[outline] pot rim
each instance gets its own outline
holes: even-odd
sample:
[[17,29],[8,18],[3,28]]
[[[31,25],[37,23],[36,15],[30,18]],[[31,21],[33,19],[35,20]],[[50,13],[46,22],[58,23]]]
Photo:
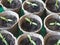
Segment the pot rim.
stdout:
[[[51,11],[47,8],[46,4],[47,0],[45,2],[45,8],[47,12],[47,13],[51,14],[52,13],[57,13],[52,11]],[[58,13],[59,13],[59,12],[58,11]]]
[[[30,0],[25,0],[27,1],[24,1],[22,5],[22,9],[23,9],[25,13],[30,13],[32,12],[28,12],[28,11],[24,9],[24,4],[28,1]],[[43,4],[44,10],[45,8],[45,3],[41,0],[35,0]],[[42,11],[37,11],[39,12],[34,12],[34,14],[38,14]],[[31,1],[32,1],[33,0],[31,0]]]
[[[15,8],[14,9],[5,7],[2,3],[2,0],[0,2],[0,4],[3,8],[3,9],[8,11],[9,10],[16,10],[21,7]],[[22,2],[23,1],[19,0],[21,4],[22,4]],[[21,5],[21,6],[22,6],[23,5]]]
[[24,31],[21,27],[20,21],[25,17],[33,16],[34,18],[35,20],[36,18],[35,17],[37,17],[41,20],[37,20],[40,22],[41,27],[35,31],[34,30],[35,33],[40,31],[42,28],[42,20],[39,16],[29,13],[30,14],[26,14],[20,17],[18,24],[19,29],[24,33],[30,33],[28,31]]
[[17,39],[17,45],[18,45],[18,41],[22,36],[27,35],[33,36],[38,38],[42,41],[42,45],[44,45],[44,40],[42,36],[42,35],[35,33],[30,32],[32,33],[27,33],[20,35]]
[[[55,16],[55,18],[58,17],[60,17],[59,14],[55,13],[51,13],[53,14],[49,14],[46,18],[45,16],[44,23],[44,27],[45,27],[47,32],[57,32],[59,31],[54,31],[50,29],[46,26],[46,21],[51,15],[52,17]],[[55,15],[54,16],[54,14],[55,14]]]
[[[13,27],[18,23],[19,19],[19,18],[18,14],[12,11],[5,11],[1,13],[0,14],[1,15],[7,15],[5,14],[9,15],[12,15],[16,17],[17,18],[17,22],[16,22],[10,27],[0,28],[1,29],[9,29]],[[11,14],[9,14],[9,13],[10,13]]]
[[60,33],[56,32],[51,33],[53,32],[49,32],[44,38],[44,44],[46,44],[46,42],[47,38],[54,35],[58,35],[59,37]]
[[8,31],[4,30],[0,30],[0,33],[3,33],[10,34],[15,41],[15,44],[13,45],[16,45],[16,39],[13,34]]

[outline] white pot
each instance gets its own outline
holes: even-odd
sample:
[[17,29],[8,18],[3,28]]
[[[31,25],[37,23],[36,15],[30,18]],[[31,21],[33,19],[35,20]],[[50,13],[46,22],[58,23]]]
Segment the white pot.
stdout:
[[47,12],[47,14],[56,13],[51,11],[46,7],[46,4],[48,0],[46,0],[45,3],[45,8]]
[[[25,0],[22,5],[22,8],[25,14],[30,13],[32,12],[28,12],[28,11],[24,9],[24,4],[29,1],[37,1],[43,4],[44,9],[45,7],[45,5],[43,1],[41,0]],[[45,10],[41,11],[32,13],[40,16],[41,16],[44,11]]]
[[[19,18],[18,14],[12,11],[5,11],[1,13],[0,12],[0,16],[11,15],[16,17],[17,19],[18,20],[14,23],[16,24],[14,24],[10,27],[2,28],[4,27],[0,28],[0,29],[4,29],[5,31],[5,29],[13,33],[14,33],[17,29],[17,27],[16,27],[19,20]],[[14,31],[14,32],[13,32],[13,31]]]
[[16,45],[16,39],[13,35],[13,34],[5,30],[0,30],[0,33],[4,34],[2,33],[6,34],[10,34],[15,41],[15,44],[13,45]]
[[39,16],[29,13],[31,14],[26,14],[21,17],[18,24],[20,30],[24,33],[30,33],[26,31],[25,31],[21,28],[21,24],[25,18],[26,17],[30,18],[34,18],[34,19],[38,20],[41,25],[41,27],[35,31],[33,32],[39,32],[41,30],[42,26],[42,20]]
[[3,2],[7,1],[5,0],[1,0],[0,4],[3,8],[3,9],[8,11],[9,10],[13,11],[18,13],[20,9],[22,6],[22,2],[23,1],[19,0],[21,4],[21,7],[13,8],[15,9],[5,7],[3,4]]
[[17,38],[17,44],[15,45],[19,45],[19,42],[22,42],[20,41],[27,37],[27,35],[28,35],[39,38],[41,40],[42,44],[43,45],[44,45],[44,41],[43,37],[39,34],[33,33],[25,33],[27,34],[23,34]]
[[54,36],[55,35],[60,36],[60,33],[56,32],[51,33],[53,32],[51,32],[47,34],[44,38],[44,44],[46,45],[47,41],[48,38],[52,38],[49,36]]
[[46,21],[49,19],[53,18],[58,19],[60,19],[60,18],[59,14],[53,13],[49,15],[44,19],[44,26],[46,30],[48,33],[51,32],[58,32],[56,31],[50,30],[46,25]]

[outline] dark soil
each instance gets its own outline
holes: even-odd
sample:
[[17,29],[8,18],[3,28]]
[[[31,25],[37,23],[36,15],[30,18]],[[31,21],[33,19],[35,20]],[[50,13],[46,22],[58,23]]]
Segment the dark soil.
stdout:
[[14,23],[18,20],[17,19],[16,17],[11,15],[9,16],[5,15],[7,16],[2,16],[8,19],[9,19],[13,20],[8,22],[4,20],[3,21],[0,17],[0,28],[9,27],[10,27],[14,24],[16,24]]
[[[15,45],[15,38],[14,40],[10,34],[2,34],[4,38],[5,38],[9,45]],[[5,43],[1,41],[3,40],[0,38],[0,45],[5,45]]]
[[24,9],[28,11],[29,12],[33,13],[36,12],[40,12],[38,11],[42,12],[44,9],[43,4],[36,1],[37,2],[34,1],[30,2],[38,5],[39,6],[33,6],[26,3],[24,5]]
[[58,13],[60,12],[60,0],[58,3],[59,8],[57,8],[55,4],[56,2],[56,0],[48,0],[46,4],[46,6],[49,10],[53,12]]
[[16,8],[20,8],[21,6],[21,4],[19,0],[13,0],[12,3],[10,3],[6,0],[3,2],[2,3],[3,5],[8,8],[14,8],[12,9]]
[[52,22],[59,22],[60,24],[60,20],[59,20],[52,18],[50,20],[49,18],[46,22],[46,26],[51,30],[58,31],[60,31],[60,26],[54,25],[55,26],[48,25]]
[[24,20],[21,25],[21,28],[26,31],[31,32],[35,31],[41,27],[41,26],[38,20],[31,18],[29,19],[33,20],[31,21],[37,23],[37,25],[30,24],[28,21]]
[[[30,39],[26,38],[22,40],[19,45],[34,45],[28,40]],[[42,43],[40,39],[35,37],[32,37],[32,39],[36,44],[37,45],[42,45]]]
[[59,39],[60,41],[60,36],[54,35],[55,36],[50,36],[46,41],[45,45],[55,45],[56,44]]

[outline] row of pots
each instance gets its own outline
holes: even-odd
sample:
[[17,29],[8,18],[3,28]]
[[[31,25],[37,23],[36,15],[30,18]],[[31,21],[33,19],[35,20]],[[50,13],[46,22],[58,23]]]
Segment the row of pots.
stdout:
[[[27,33],[27,32],[39,32],[41,29],[43,24],[42,23],[42,19],[39,16],[30,13],[28,14],[23,15],[19,20],[19,17],[17,13],[11,11],[4,11],[4,12],[0,13],[0,29],[5,29],[15,33],[14,31],[16,30],[17,31],[17,23],[18,23],[19,28],[23,33]],[[44,19],[44,27],[45,27],[45,29],[47,30],[47,32],[53,32],[53,31],[57,31],[60,32],[59,30],[60,30],[60,23],[59,20],[60,20],[60,14],[55,14],[54,12],[53,14],[50,14]],[[12,21],[9,21],[8,22],[5,20],[3,18],[6,18],[12,20]],[[3,18],[1,18],[2,16]],[[28,21],[28,20],[30,20]],[[29,22],[29,21],[31,21]],[[13,22],[15,22],[13,23]],[[55,24],[55,23],[57,23]],[[36,24],[38,24],[36,25]],[[27,19],[26,18],[27,18]],[[5,23],[4,23],[5,22]],[[52,23],[52,24],[51,23]],[[51,24],[51,25],[50,24]]]
[[[2,30],[0,30],[0,43],[1,45],[6,45],[6,43],[4,41],[1,41],[1,38],[2,40],[4,39],[7,42],[7,44],[9,44],[9,45],[29,45],[30,44],[30,45],[34,45],[35,43],[36,45],[55,45],[56,44],[57,45],[57,44],[60,44],[60,33],[54,32],[54,33],[49,33],[44,37],[44,40],[43,37],[40,34],[36,34],[36,33],[25,33],[25,34],[20,35],[17,39],[13,36],[13,34],[10,33],[11,33],[5,30],[2,31]],[[32,40],[30,41],[30,39]],[[33,41],[33,42],[30,42]],[[3,36],[1,37],[1,36]],[[33,43],[34,42],[34,43]]]
[[[19,17],[18,14],[12,11],[4,11],[4,12],[0,13],[0,29],[5,29],[15,33],[14,31],[16,30],[17,31],[17,23],[18,23],[19,28],[23,33],[28,33],[28,32],[39,32],[41,30],[43,24],[42,24],[42,19],[38,16],[30,13],[29,14],[26,14],[24,15],[19,19]],[[54,30],[60,32],[59,30],[60,30],[59,26],[60,27],[59,25],[60,25],[59,19],[60,20],[60,14],[55,14],[54,12],[53,14],[50,14],[44,19],[44,26],[46,29],[48,33],[49,31],[51,32],[54,31]],[[12,21],[9,21],[8,22],[4,19],[3,18],[6,18],[12,20]],[[55,24],[55,22],[59,24]],[[52,25],[49,24],[54,23]],[[1,18],[2,16],[3,18]],[[28,18],[26,19],[26,18]],[[30,20],[28,21],[28,20]],[[29,21],[31,21],[29,22]],[[4,23],[5,22],[5,23]],[[14,22],[14,23],[13,22]],[[37,24],[37,25],[36,25]]]
[[[51,13],[60,13],[60,6],[59,6],[60,5],[60,0],[45,0],[45,3],[42,0],[26,0],[22,3],[22,8],[24,10],[25,13],[32,13],[41,16],[43,14],[44,11],[44,8],[46,10],[47,14],[51,14]],[[34,7],[36,7],[34,8]],[[39,5],[40,4],[40,5]],[[37,5],[37,6],[36,5]],[[40,6],[40,7],[39,7]],[[38,9],[38,10],[37,10]]]
[[[50,1],[52,0],[45,0],[45,4],[42,0],[25,0],[22,4],[22,0],[16,0],[18,1],[15,0],[11,1],[5,0],[1,0],[0,3],[1,7],[2,6],[4,10],[11,10],[16,12],[20,12],[18,11],[22,8],[24,11],[24,13],[31,13],[36,14],[40,16],[43,14],[45,8],[47,12],[47,14],[55,13],[59,13],[59,10],[60,6],[59,8],[60,3],[59,5],[60,1],[58,0],[59,1],[55,0]],[[56,5],[57,5],[57,6],[56,7]],[[38,9],[37,10],[37,8],[38,8]]]
[[[8,16],[9,18],[13,18],[13,17],[9,17],[9,16],[15,16],[16,20],[13,19],[13,21],[14,23],[12,25],[10,25],[10,27],[6,23],[7,27],[2,27],[5,26],[5,25],[2,24],[5,24],[5,23],[3,23],[3,21],[0,22],[1,23],[1,25],[0,25],[0,29],[7,29],[7,30],[12,30],[12,32],[14,32],[13,30],[16,30],[17,27],[15,27],[16,25],[18,23],[18,25],[20,29],[23,33],[26,33],[26,32],[39,32],[41,30],[42,27],[42,21],[41,18],[38,16],[33,14],[26,14],[21,17],[19,21],[19,17],[17,13],[11,11],[5,11],[6,12],[0,13],[0,16]],[[58,25],[57,26],[55,25],[55,26],[54,25],[51,25],[51,26],[48,24],[53,22],[54,23],[56,19],[56,22],[58,22],[59,23],[60,16],[59,16],[60,14],[51,14],[47,16],[46,18],[44,19],[44,25],[47,31],[50,31],[51,32],[51,30],[54,31],[53,29],[54,28],[55,29],[55,31],[59,31],[60,29],[59,26],[60,24]],[[36,22],[37,21],[38,24],[37,25],[33,25],[33,24],[30,25],[30,22],[27,21],[27,24],[26,24],[26,22],[24,23],[24,21],[26,21],[25,18],[27,17],[27,18],[34,18],[32,19],[33,20],[33,19],[36,20],[36,21],[33,21]],[[32,28],[33,26],[37,26],[37,30],[36,27],[34,29],[32,29],[32,31],[31,31],[31,28],[30,29],[28,29],[28,26],[31,27],[31,25],[33,25]],[[13,27],[15,27],[15,29],[12,29]],[[23,28],[25,27],[26,29]],[[51,29],[52,26],[53,28]],[[24,24],[26,24],[25,26]],[[26,25],[28,25],[26,26]],[[15,21],[15,22],[14,21]],[[50,22],[49,21],[50,21]],[[51,22],[52,21],[52,22]],[[2,22],[2,23],[1,23]],[[19,23],[18,23],[19,22]],[[28,23],[29,23],[29,24]],[[49,26],[50,26],[50,27]],[[53,26],[54,26],[54,27]],[[58,28],[57,27],[58,27]],[[30,30],[30,31],[29,31]]]
[[[43,23],[42,25],[42,21],[40,17],[36,15],[29,13],[31,14],[26,14],[21,17],[19,21],[18,25],[20,29],[23,33],[34,32],[39,32],[41,30]],[[52,13],[53,14],[49,14],[44,20],[44,26],[47,32],[60,32],[59,29],[60,31],[60,14]],[[38,25],[35,25],[25,19],[28,18],[31,20],[31,21],[36,23]],[[33,21],[33,19],[34,19],[34,20]],[[35,22],[35,20],[36,20],[36,21]],[[31,24],[30,25],[30,23],[31,23]]]

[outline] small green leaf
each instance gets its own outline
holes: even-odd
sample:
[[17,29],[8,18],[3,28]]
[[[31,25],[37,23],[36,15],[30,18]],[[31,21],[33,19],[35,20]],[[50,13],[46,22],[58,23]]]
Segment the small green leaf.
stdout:
[[6,44],[4,45],[8,45],[7,41],[4,39],[1,40]]
[[7,1],[11,4],[13,0],[9,0]]
[[58,8],[59,8],[58,4],[58,0],[56,0],[55,6]]
[[33,22],[32,23],[33,25],[37,25],[37,23]]
[[5,44],[6,45],[8,45],[7,41],[5,39],[0,32],[0,37]]
[[56,4],[55,4],[58,10],[59,6]]
[[33,22],[30,22],[30,26],[32,23]]
[[59,39],[55,45],[60,45],[60,41]]
[[11,22],[12,21],[14,21],[10,19],[6,19]]
[[31,38],[30,35],[27,35],[27,36],[31,42]]
[[37,45],[36,44],[32,39],[31,42],[33,45]]
[[55,22],[48,24],[52,26],[55,25],[60,26],[60,23],[55,21]]
[[56,23],[56,25],[60,26],[60,23]]
[[33,3],[32,2],[32,6],[39,6],[37,4]]
[[26,21],[30,22],[32,21],[28,18],[25,18]]
[[5,21],[7,22],[10,21],[10,22],[13,21],[13,20],[5,18],[6,17],[1,16],[0,18]]
[[30,23],[31,26],[31,24],[36,25],[38,24],[34,22],[33,22],[28,18],[26,18],[24,19]]
[[0,32],[0,38],[3,38],[2,34]]
[[58,40],[57,45],[60,45],[60,40]]
[[25,2],[30,5],[32,3],[30,2]]
[[39,6],[37,4],[29,2],[25,2],[28,4],[34,6]]
[[1,16],[0,18],[3,20],[7,21],[6,18]]
[[48,25],[52,25],[50,26],[55,25],[55,23],[51,23]]
[[30,42],[34,45],[36,45],[36,43],[32,40],[30,35],[27,35],[27,37],[28,37]]

